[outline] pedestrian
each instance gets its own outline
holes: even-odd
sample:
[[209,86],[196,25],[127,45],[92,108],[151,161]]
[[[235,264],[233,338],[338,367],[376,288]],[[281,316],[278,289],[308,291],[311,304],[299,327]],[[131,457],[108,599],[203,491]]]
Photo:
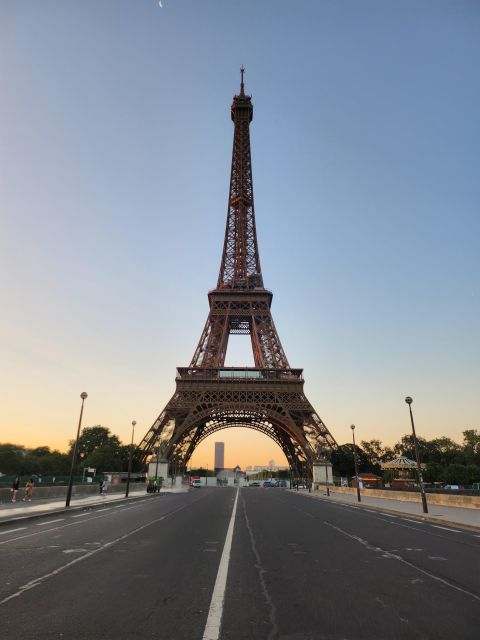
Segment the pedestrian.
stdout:
[[106,496],[108,485],[108,481],[105,479],[103,482],[102,491],[102,495]]
[[20,477],[17,475],[12,483],[11,492],[12,499],[11,500],[12,503],[16,502],[16,496],[19,488],[20,482]]
[[104,482],[103,478],[100,482],[99,487],[99,492],[101,496],[103,493]]
[[33,493],[34,482],[33,478],[30,478],[26,483],[25,488],[25,492],[22,501],[31,501],[32,491]]

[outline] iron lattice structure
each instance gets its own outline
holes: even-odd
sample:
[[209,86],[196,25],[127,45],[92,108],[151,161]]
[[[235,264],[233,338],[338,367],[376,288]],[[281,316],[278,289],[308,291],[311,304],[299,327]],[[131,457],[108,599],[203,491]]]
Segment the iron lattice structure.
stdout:
[[[217,287],[208,294],[210,309],[205,326],[189,367],[177,369],[176,392],[138,446],[144,460],[159,448],[169,461],[173,474],[184,470],[195,448],[202,440],[219,430],[231,427],[248,427],[265,433],[281,447],[294,474],[298,477],[311,477],[313,463],[319,453],[336,447],[336,442],[304,394],[302,370],[290,367],[275,327],[271,313],[272,293],[264,288],[256,233],[249,126],[253,116],[252,96],[245,95],[242,68],[240,94],[234,96],[231,111],[234,133],[228,211],[224,245]],[[228,368],[224,366],[230,334],[250,334],[255,368]]]

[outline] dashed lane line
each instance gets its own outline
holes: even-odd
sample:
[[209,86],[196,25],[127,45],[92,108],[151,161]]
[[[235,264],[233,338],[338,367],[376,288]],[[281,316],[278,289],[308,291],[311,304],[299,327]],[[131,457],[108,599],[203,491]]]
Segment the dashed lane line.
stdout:
[[[70,522],[70,523],[46,529],[39,530],[32,533],[28,533],[11,538],[10,539],[1,541],[0,545],[3,545],[40,534],[56,531],[69,527],[73,526],[77,526],[84,522],[89,522],[112,515],[110,514],[103,514],[98,516],[95,515],[87,520],[83,520],[76,522]],[[107,507],[100,510],[96,510],[91,513],[97,513],[100,511],[106,511],[111,509],[113,507]],[[124,509],[127,510],[133,508],[138,505],[133,505]],[[50,524],[53,522],[49,521],[50,522],[44,524]],[[144,504],[143,502],[138,504]]]
[[0,532],[0,535],[4,535],[15,532],[23,530],[24,530],[28,527],[21,527],[19,528],[11,529],[7,531]]
[[403,517],[402,519],[415,524],[425,524],[425,522],[420,520],[415,520]]
[[36,526],[44,526],[48,525],[65,520],[65,518],[58,518],[60,519],[50,520],[49,521],[42,523],[36,523]]
[[438,525],[436,525],[432,524],[433,527],[444,530],[459,533],[463,533],[461,531],[446,527]]
[[375,552],[382,553],[383,557],[387,557],[394,559],[427,576],[434,580],[439,582],[450,588],[463,593],[479,601],[480,601],[480,596],[454,584],[445,579],[417,566],[395,553],[386,550],[372,544],[366,540],[358,536],[348,532],[333,524],[325,520],[323,524],[332,528],[347,537],[362,545],[368,549]]
[[138,527],[127,533],[88,552],[81,556],[38,578],[36,578],[23,585],[14,593],[0,600],[0,605],[4,604],[9,601],[20,596],[24,593],[40,585],[48,579],[61,573],[70,567],[89,558],[98,553],[135,534],[152,525],[162,521],[168,517],[175,514],[191,505],[191,503],[188,503],[175,510],[151,521],[144,525]]
[[89,513],[91,512],[86,512],[84,513],[83,513],[71,516],[72,518],[76,518],[83,517],[91,514]]

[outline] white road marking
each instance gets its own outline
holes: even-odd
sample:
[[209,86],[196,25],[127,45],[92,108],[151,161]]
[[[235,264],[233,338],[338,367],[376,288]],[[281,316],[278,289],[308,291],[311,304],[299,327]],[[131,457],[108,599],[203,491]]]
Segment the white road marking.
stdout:
[[393,518],[398,518],[398,516],[392,514],[386,513],[382,513],[381,515]]
[[445,579],[435,575],[417,566],[398,555],[372,545],[367,541],[356,535],[349,533],[327,521],[324,521],[324,524],[332,528],[353,540],[361,544],[370,550],[377,552],[381,552],[384,557],[388,557],[394,559],[427,576],[453,589],[461,592],[479,601],[480,601],[480,596],[477,595],[452,583]]
[[[61,529],[77,525],[84,521],[80,521],[79,523],[71,523],[36,532],[14,537],[14,538],[0,542],[0,545],[2,545],[22,539],[48,532],[61,530]],[[100,516],[93,516],[87,520],[87,522],[91,521],[105,517],[105,514]],[[111,507],[100,509],[91,513],[97,513],[101,511],[111,510]],[[54,520],[43,524],[50,524],[53,522],[57,522]],[[127,507],[125,510],[130,509],[134,507]],[[63,518],[59,520],[64,520]]]
[[41,523],[37,523],[36,526],[44,526],[48,525],[61,521],[65,520],[65,518],[58,518],[60,519],[51,520],[47,522]]
[[407,518],[401,518],[404,520],[411,522],[415,524],[424,524],[424,522],[419,520],[415,520]]
[[177,513],[190,506],[191,502],[171,512],[166,514],[119,537],[78,557],[47,574],[34,579],[23,585],[14,593],[0,600],[0,605],[4,604],[12,599],[20,596],[25,592],[38,586],[48,579],[61,573],[70,567],[102,551],[140,531]]
[[90,514],[89,512],[84,512],[86,513],[83,513],[71,516],[72,518],[76,518],[83,517],[87,515],[91,515]]
[[433,527],[449,531],[453,532],[462,533],[458,530],[457,530],[441,526],[437,525],[432,525]]
[[227,532],[224,546],[217,575],[210,605],[207,621],[202,640],[218,640],[220,634],[221,618],[222,618],[230,554],[232,543],[235,518],[239,492],[238,488]]
[[6,531],[0,532],[0,535],[4,535],[15,532],[19,531],[24,530],[27,528],[25,527],[19,527],[21,528],[17,528]]

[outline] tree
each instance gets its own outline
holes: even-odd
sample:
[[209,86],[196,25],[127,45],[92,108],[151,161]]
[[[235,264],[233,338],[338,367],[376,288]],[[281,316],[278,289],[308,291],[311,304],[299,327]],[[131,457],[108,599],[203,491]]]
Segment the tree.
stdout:
[[464,465],[458,464],[452,464],[447,466],[444,470],[443,475],[443,480],[448,484],[458,484],[460,485],[469,484],[469,479],[470,475],[468,471],[468,467]]
[[4,474],[20,474],[25,473],[25,456],[26,452],[24,446],[8,443],[0,444],[0,471]]
[[381,441],[373,439],[369,441],[361,441],[361,446],[364,451],[366,456],[368,459],[368,470],[377,473],[381,472],[381,463],[393,459],[394,455],[393,450],[388,447],[384,447]]
[[[353,456],[353,444],[348,444],[340,445],[332,451],[331,460],[334,475],[345,477],[351,477],[355,475],[354,461]],[[359,473],[366,471],[371,471],[371,463],[369,458],[363,449],[356,445],[355,449],[356,451]]]
[[121,456],[119,454],[119,447],[111,443],[107,443],[98,447],[97,447],[83,460],[82,467],[92,467],[96,469],[97,475],[107,471],[123,471],[123,464]]
[[[415,460],[415,447],[413,437],[411,434],[407,434],[402,437],[400,442],[395,444],[393,448],[394,452],[397,456],[404,456],[413,460]],[[428,445],[426,439],[417,436],[420,458],[422,462],[426,462],[429,460],[428,455]]]
[[463,432],[463,451],[465,458],[466,464],[473,464],[480,465],[480,432],[476,429],[471,429]]
[[429,462],[435,462],[444,465],[463,462],[462,448],[450,438],[446,437],[440,437],[426,442],[427,455]]
[[[119,448],[121,443],[118,436],[111,434],[110,429],[97,424],[96,426],[90,427],[83,429],[78,441],[77,454],[80,458],[87,458],[92,454],[95,449],[108,445]],[[70,455],[72,455],[75,441],[71,439],[70,444]]]
[[444,480],[443,473],[444,475],[444,466],[437,462],[428,462],[423,473],[424,480],[429,483],[440,482]]

